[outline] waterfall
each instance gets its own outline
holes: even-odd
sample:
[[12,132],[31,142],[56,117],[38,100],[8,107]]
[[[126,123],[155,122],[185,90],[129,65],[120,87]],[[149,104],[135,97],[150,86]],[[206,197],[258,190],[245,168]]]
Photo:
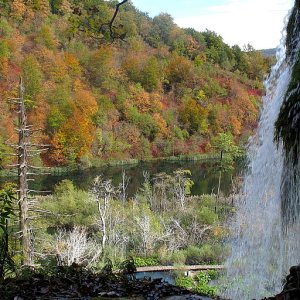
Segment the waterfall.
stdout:
[[[237,300],[258,299],[281,292],[284,277],[288,274],[289,267],[300,263],[300,224],[298,218],[293,218],[291,222],[286,221],[282,216],[286,215],[291,216],[296,210],[295,206],[299,203],[299,191],[300,183],[299,179],[300,159],[293,165],[287,155],[284,143],[280,138],[275,143],[276,130],[275,126],[290,87],[293,71],[298,55],[290,55],[286,49],[287,36],[285,28],[280,46],[277,51],[277,63],[272,69],[269,78],[265,81],[266,95],[263,99],[263,106],[257,132],[251,139],[249,144],[248,155],[249,164],[243,187],[240,192],[234,218],[231,223],[231,253],[225,264],[227,272],[226,278],[227,284],[223,296],[227,298]],[[299,23],[298,12],[295,14],[295,7],[290,16],[294,13],[295,30],[294,39],[289,43],[294,43],[293,52],[298,54],[299,49],[298,28]],[[288,202],[282,202],[283,194],[288,194]],[[289,206],[285,203],[295,203]],[[283,207],[286,211],[282,212]]]

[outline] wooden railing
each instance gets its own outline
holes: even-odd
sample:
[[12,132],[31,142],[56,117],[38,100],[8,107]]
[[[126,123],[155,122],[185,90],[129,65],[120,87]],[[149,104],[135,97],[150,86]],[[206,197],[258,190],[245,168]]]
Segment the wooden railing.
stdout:
[[138,270],[135,272],[155,272],[166,271],[179,270],[188,271],[215,270],[220,270],[224,269],[224,266],[222,265],[185,265],[183,266],[153,266],[139,267],[135,268]]

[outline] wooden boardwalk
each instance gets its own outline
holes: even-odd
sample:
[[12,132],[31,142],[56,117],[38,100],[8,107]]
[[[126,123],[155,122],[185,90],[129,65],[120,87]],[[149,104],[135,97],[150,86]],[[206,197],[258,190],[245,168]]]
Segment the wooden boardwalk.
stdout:
[[135,268],[138,270],[135,272],[151,272],[170,271],[175,270],[192,271],[211,270],[220,270],[224,269],[224,266],[222,265],[185,265],[183,266],[155,266],[139,267]]

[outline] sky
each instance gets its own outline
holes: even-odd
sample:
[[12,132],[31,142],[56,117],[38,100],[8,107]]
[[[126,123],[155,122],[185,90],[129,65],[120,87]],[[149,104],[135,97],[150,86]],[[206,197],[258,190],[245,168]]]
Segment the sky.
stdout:
[[294,4],[294,0],[132,0],[133,4],[140,10],[144,12],[148,12],[151,18],[162,12],[168,13],[173,17],[176,24],[184,28],[191,27],[199,31],[203,31],[207,29],[212,30],[223,37],[223,41],[231,45],[237,44],[241,47],[248,44],[252,45],[256,49],[276,48],[279,44],[284,26],[284,19]]

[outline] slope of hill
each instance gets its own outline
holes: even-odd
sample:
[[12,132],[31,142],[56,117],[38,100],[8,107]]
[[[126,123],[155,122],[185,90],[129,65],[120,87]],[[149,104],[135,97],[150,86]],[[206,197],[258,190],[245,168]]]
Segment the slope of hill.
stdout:
[[192,29],[180,29],[169,14],[164,14],[151,18],[139,11],[129,2],[121,6],[110,33],[108,24],[114,12],[117,1],[39,0],[29,1],[0,1],[0,149],[5,148],[4,143],[16,139],[13,128],[16,116],[7,99],[17,96],[18,76],[23,76],[26,89],[26,103],[30,122],[37,128],[43,129],[37,140],[52,144],[51,152],[42,158],[45,165],[58,165],[90,160],[91,158],[112,159],[143,158],[207,152],[211,150],[211,141],[220,132],[232,135],[237,143],[242,144],[255,128],[262,89],[261,81],[270,64],[270,60],[254,49],[245,53],[237,46],[230,47],[224,43],[221,37],[211,31],[199,32]]
[[274,57],[276,54],[276,48],[272,48],[270,49],[264,49],[260,50],[265,57]]

